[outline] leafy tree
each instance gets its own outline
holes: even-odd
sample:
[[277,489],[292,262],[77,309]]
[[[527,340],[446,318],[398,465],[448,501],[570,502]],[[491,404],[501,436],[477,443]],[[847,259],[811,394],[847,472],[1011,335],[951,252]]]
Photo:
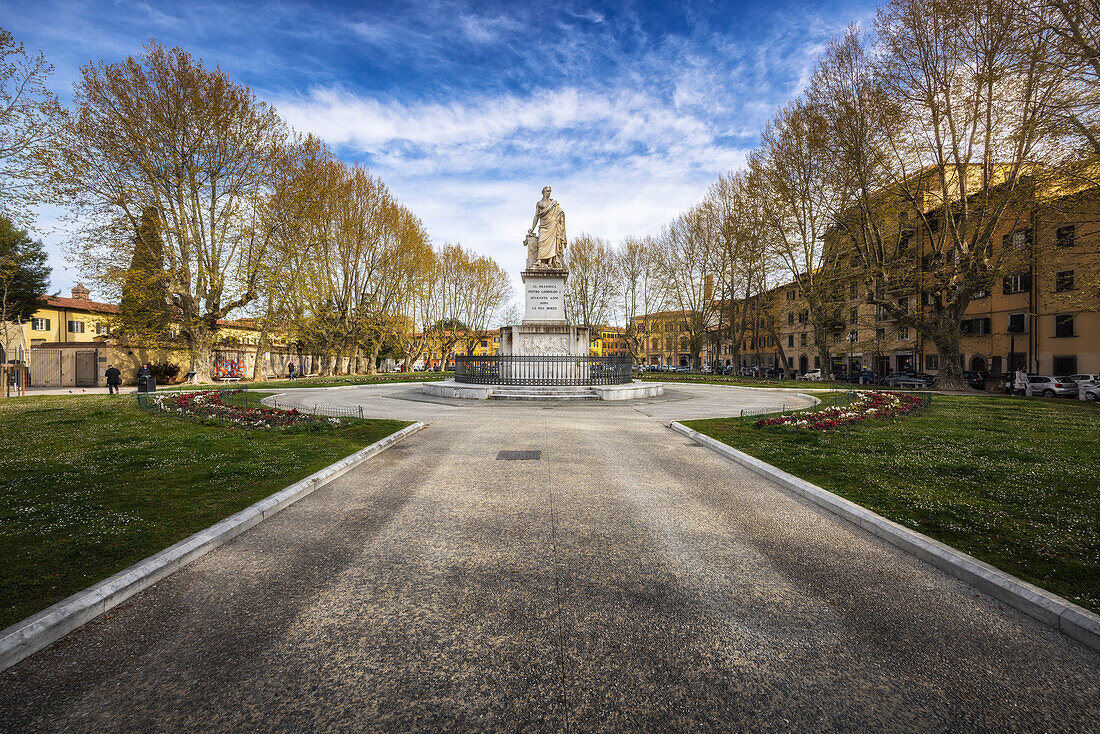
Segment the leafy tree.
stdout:
[[198,381],[209,381],[218,320],[256,300],[257,281],[272,229],[265,220],[274,177],[288,136],[286,126],[273,109],[218,69],[210,69],[181,49],[168,49],[154,42],[141,55],[113,64],[88,64],[73,88],[76,107],[61,124],[51,162],[54,176],[83,229],[73,243],[72,254],[82,270],[111,288],[111,264],[130,254],[132,239],[147,206],[157,207],[171,302],[180,314],[180,333],[187,345]]
[[123,334],[145,345],[152,345],[162,340],[167,331],[171,318],[171,313],[168,301],[168,275],[164,267],[164,244],[160,233],[158,212],[154,206],[147,206],[144,210],[134,238],[134,247],[130,265],[124,276],[118,321]]
[[45,86],[52,69],[42,54],[31,56],[10,32],[0,28],[0,213],[19,223],[27,223],[31,218],[31,209],[44,198],[47,175],[45,165],[50,139],[51,124],[59,117],[60,109],[55,96]]
[[40,299],[46,292],[49,283],[50,269],[46,264],[46,256],[41,241],[32,240],[26,231],[19,229],[7,218],[0,216],[0,325],[5,355],[9,352],[10,332],[7,326],[8,322],[19,324],[32,316],[41,304]]

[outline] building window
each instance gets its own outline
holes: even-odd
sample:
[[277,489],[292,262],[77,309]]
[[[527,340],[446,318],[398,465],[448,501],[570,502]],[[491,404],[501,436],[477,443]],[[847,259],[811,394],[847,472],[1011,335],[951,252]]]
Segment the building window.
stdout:
[[1005,277],[1003,281],[1003,290],[1004,294],[1013,294],[1027,292],[1031,290],[1031,275],[1028,273],[1019,273]]
[[909,314],[909,297],[899,297],[897,301],[897,305],[899,310],[904,314]]
[[848,333],[847,339],[849,343],[855,343],[859,341],[858,331],[853,330]]
[[977,289],[974,293],[973,298],[975,300],[983,299],[989,297],[990,291],[986,288],[982,287]]
[[794,345],[794,335],[792,334],[788,336],[788,347],[793,347]]
[[794,322],[794,313],[792,312],[788,312],[787,317],[787,321],[789,326],[793,326]]
[[50,319],[46,318],[31,318],[31,327],[32,331],[50,331]]
[[832,336],[832,344],[836,345],[840,344],[841,340],[841,332],[834,332]]
[[897,340],[905,340],[909,339],[909,326],[902,326],[898,327],[897,334]]
[[939,370],[939,355],[935,354],[929,354],[925,356],[925,369],[930,370]]
[[792,301],[796,300],[797,296],[797,290],[789,290],[786,295],[787,301]]
[[1068,356],[1055,356],[1053,359],[1053,373],[1057,376],[1067,376],[1077,373],[1077,359],[1076,355],[1070,355]]
[[1055,315],[1055,337],[1070,337],[1074,336],[1074,316],[1069,314]]
[[1061,247],[1072,247],[1075,243],[1075,225],[1069,225],[1067,226],[1061,227],[1056,230],[1056,246]]
[[483,348],[487,348],[488,346],[488,341],[486,340],[481,340],[481,347]]
[[886,337],[886,328],[876,328],[875,333],[875,338],[883,341]]
[[858,283],[854,281],[850,283],[849,292],[850,290],[850,298],[856,298],[858,295]]
[[798,317],[799,323],[807,323],[808,319],[808,311],[804,310],[799,313]]
[[991,334],[991,319],[988,317],[965,320],[960,322],[960,333],[965,336],[981,336]]
[[858,307],[852,306],[849,310],[849,324],[852,325],[856,324],[858,321]]
[[800,336],[800,345],[802,346],[806,346],[808,342],[807,341],[807,334],[805,333],[801,333]]
[[77,321],[71,320],[67,322],[67,328],[69,333],[84,333],[84,321]]
[[1061,271],[1056,273],[1055,290],[1059,292],[1073,290],[1075,286],[1074,283],[1074,273],[1073,269],[1068,271]]
[[1023,228],[1003,236],[1002,240],[1003,248],[1012,247],[1013,249],[1022,250],[1031,245],[1031,228]]

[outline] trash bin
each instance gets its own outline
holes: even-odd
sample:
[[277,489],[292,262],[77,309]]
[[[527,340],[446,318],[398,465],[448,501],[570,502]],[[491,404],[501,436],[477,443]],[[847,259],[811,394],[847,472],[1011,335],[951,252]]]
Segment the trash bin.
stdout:
[[139,376],[137,380],[137,390],[139,393],[152,392],[156,392],[155,377],[151,376]]

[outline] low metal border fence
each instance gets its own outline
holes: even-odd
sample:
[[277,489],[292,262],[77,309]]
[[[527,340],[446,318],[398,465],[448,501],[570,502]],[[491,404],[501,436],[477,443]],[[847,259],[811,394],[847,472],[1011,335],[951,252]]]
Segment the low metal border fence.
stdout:
[[597,357],[550,356],[455,356],[455,382],[467,384],[483,384],[529,386],[581,386],[627,384],[632,381],[632,358],[625,356]]

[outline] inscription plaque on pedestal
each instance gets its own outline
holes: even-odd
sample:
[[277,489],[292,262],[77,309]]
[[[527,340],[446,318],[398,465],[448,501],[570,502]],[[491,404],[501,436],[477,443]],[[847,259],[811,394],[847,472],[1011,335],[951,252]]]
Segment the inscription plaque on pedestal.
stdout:
[[525,316],[524,321],[546,321],[565,322],[565,310],[564,306],[566,273],[552,274],[540,272],[523,272],[522,277],[524,282],[525,298]]

